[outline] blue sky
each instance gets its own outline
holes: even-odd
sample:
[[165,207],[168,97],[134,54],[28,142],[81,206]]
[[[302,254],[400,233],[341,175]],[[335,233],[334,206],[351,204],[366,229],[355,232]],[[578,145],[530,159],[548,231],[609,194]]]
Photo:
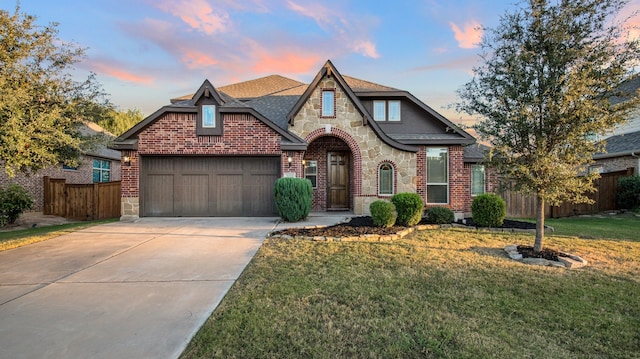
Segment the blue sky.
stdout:
[[[218,86],[274,74],[278,74],[308,83],[327,59],[331,59],[341,73],[409,91],[454,122],[469,122],[464,116],[444,107],[456,100],[456,90],[471,79],[472,68],[479,60],[479,50],[476,46],[482,35],[479,26],[495,27],[501,14],[515,6],[516,0],[471,1],[467,0],[399,0],[395,1],[341,0],[308,1],[300,0],[20,0],[21,11],[38,17],[39,25],[57,21],[60,38],[87,48],[86,58],[76,66],[79,80],[94,71],[113,103],[123,109],[137,108],[147,115],[169,103],[170,98],[194,92],[206,78]],[[15,0],[0,0],[0,8],[13,14],[16,4]],[[624,13],[640,10],[640,0],[632,0]]]

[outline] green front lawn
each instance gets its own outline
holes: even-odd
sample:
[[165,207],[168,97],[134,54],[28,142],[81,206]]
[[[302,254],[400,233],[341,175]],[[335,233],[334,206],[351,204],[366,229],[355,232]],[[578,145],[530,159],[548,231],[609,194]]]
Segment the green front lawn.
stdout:
[[17,230],[2,232],[0,232],[0,251],[16,248],[25,245],[39,242],[68,233],[70,233],[85,228],[100,224],[115,222],[119,220],[117,217],[113,219],[109,219],[92,221],[77,222],[59,225],[48,226]]
[[637,358],[640,341],[640,241],[636,240],[590,240],[561,236],[548,236],[546,246],[579,254],[590,262],[585,269],[571,270],[526,265],[507,259],[502,249],[508,244],[533,244],[533,234],[513,234],[452,229],[415,232],[402,240],[390,242],[356,242],[334,243],[293,240],[267,240],[256,256],[213,314],[186,348],[182,358],[259,358],[334,358],[338,357],[381,358],[603,358]]
[[627,215],[620,215],[601,218],[595,217],[575,217],[555,219],[546,219],[544,224],[554,227],[554,234],[559,235],[576,236],[581,238],[594,239],[602,239],[606,238],[613,239],[631,239],[640,240],[640,218],[632,214]]

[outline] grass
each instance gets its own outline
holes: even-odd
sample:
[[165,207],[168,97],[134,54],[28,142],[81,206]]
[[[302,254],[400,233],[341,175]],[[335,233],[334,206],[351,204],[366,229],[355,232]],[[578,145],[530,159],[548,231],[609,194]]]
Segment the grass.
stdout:
[[617,239],[628,239],[633,238],[640,239],[640,217],[632,216],[619,216],[614,216],[601,218],[595,217],[575,217],[556,219],[546,219],[544,224],[554,227],[554,234],[559,235],[576,236],[581,238],[594,239],[608,238]]
[[317,242],[293,240],[267,240],[216,310],[185,349],[182,358],[241,358],[250,357],[273,358],[332,358],[337,357],[372,358],[638,358],[640,338],[640,243],[637,236],[616,240],[598,240],[564,236],[548,236],[544,245],[581,255],[589,261],[589,266],[578,271],[526,265],[507,259],[502,249],[507,244],[532,244],[534,235],[450,229],[415,232],[402,240],[390,242]]
[[82,229],[101,224],[115,222],[120,220],[116,218],[114,219],[110,219],[93,221],[77,222],[65,224],[17,230],[12,231],[0,232],[0,251],[11,249],[26,245],[43,241],[55,237]]

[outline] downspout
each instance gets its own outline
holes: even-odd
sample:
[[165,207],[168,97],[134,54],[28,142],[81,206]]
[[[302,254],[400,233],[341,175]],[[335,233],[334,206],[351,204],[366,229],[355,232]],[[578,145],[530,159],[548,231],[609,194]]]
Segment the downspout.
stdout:
[[635,151],[632,151],[631,154],[632,157],[637,158],[636,171],[635,175],[638,176],[640,176],[640,156],[638,153],[637,155]]

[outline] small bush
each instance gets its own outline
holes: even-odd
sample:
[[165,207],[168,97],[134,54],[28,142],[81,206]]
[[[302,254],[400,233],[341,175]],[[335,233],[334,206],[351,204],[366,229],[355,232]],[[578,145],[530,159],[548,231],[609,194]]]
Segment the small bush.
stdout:
[[472,216],[473,222],[482,227],[499,227],[503,224],[506,213],[506,205],[504,200],[499,196],[495,194],[487,193],[475,197],[472,203]]
[[275,181],[274,189],[275,203],[280,217],[289,222],[296,222],[306,218],[310,212],[312,199],[312,186],[310,180],[299,178],[281,178]]
[[438,206],[429,209],[427,213],[427,219],[430,223],[441,224],[449,224],[455,221],[455,217],[453,211],[445,207]]
[[640,208],[640,176],[630,176],[626,177],[621,177],[618,181],[618,185],[617,202],[620,208],[625,209],[636,209]]
[[392,227],[395,223],[397,218],[397,214],[395,210],[395,206],[392,203],[381,200],[377,200],[372,202],[369,207],[373,221],[375,226],[389,228],[387,227]]
[[420,222],[424,207],[424,203],[420,195],[413,193],[399,193],[391,197],[391,201],[395,206],[397,214],[396,224],[403,226],[414,226]]
[[[33,205],[33,199],[27,190],[16,184],[11,184],[5,189],[0,191],[0,217],[6,218],[6,222],[9,224],[13,224],[25,210],[31,209]],[[0,219],[1,223],[5,219]]]

